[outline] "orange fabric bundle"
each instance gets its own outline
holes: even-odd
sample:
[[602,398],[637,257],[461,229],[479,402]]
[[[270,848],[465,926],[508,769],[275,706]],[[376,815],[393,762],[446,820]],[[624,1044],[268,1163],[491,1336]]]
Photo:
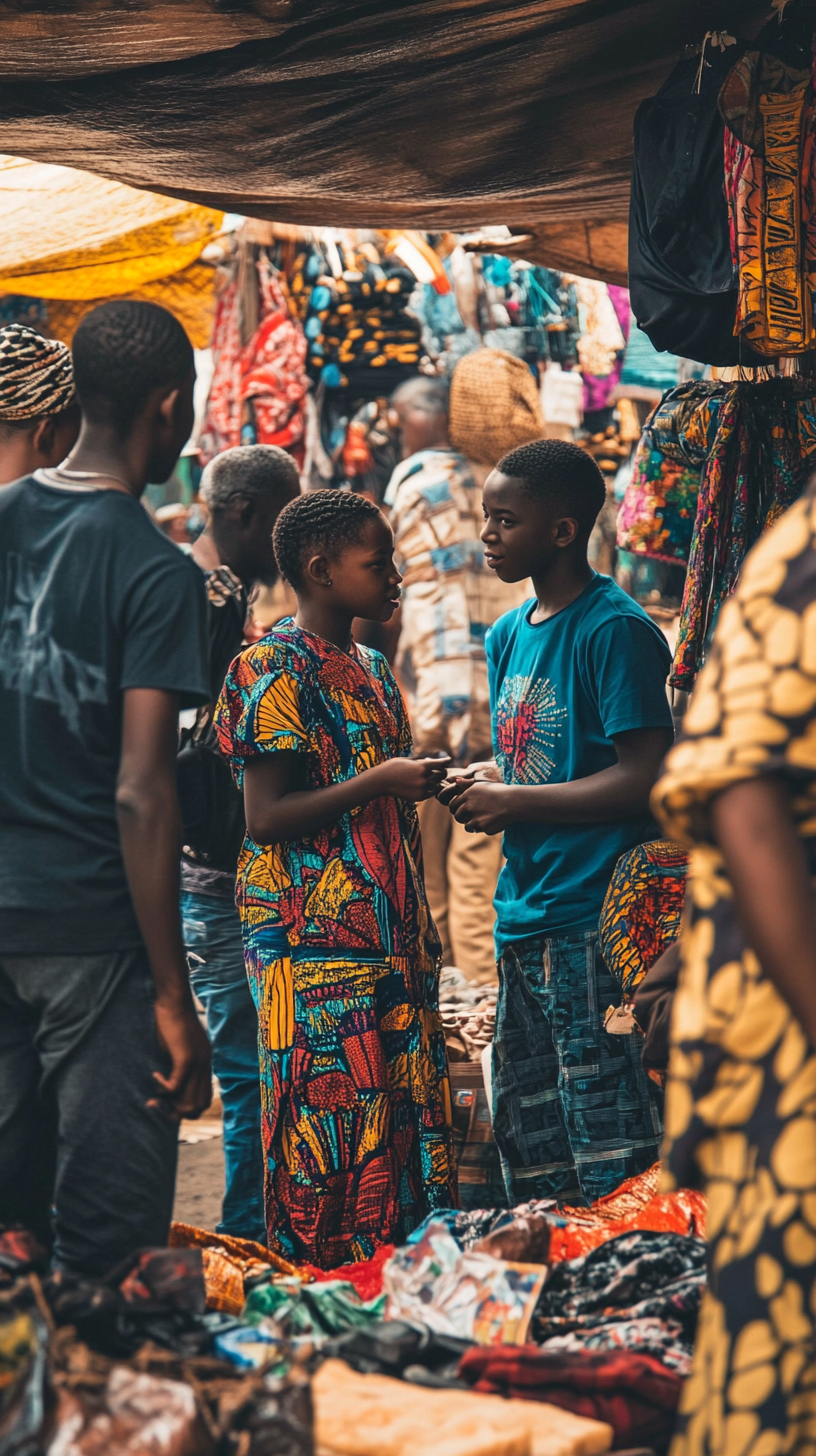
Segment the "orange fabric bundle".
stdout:
[[552,1228],[550,1239],[549,1262],[559,1262],[580,1257],[608,1240],[636,1230],[677,1233],[705,1238],[706,1200],[702,1193],[686,1189],[670,1194],[658,1194],[661,1171],[659,1163],[642,1174],[627,1180],[613,1193],[597,1201],[590,1208],[565,1207],[561,1212],[569,1221],[566,1228]]
[[208,1308],[240,1315],[245,1301],[244,1280],[272,1272],[301,1278],[304,1283],[311,1282],[312,1276],[254,1241],[219,1234],[182,1223],[172,1223],[168,1242],[170,1247],[200,1247],[202,1251],[204,1275]]

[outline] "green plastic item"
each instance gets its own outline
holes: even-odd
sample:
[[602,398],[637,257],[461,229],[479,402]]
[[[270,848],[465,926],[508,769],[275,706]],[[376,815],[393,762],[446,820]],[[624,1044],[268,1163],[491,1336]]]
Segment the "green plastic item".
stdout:
[[341,1334],[350,1328],[383,1318],[386,1300],[385,1294],[365,1303],[360,1299],[352,1283],[338,1280],[306,1285],[294,1278],[278,1278],[256,1286],[250,1291],[241,1318],[249,1324],[258,1324],[265,1319],[273,1320],[290,1335],[309,1335],[318,1340]]

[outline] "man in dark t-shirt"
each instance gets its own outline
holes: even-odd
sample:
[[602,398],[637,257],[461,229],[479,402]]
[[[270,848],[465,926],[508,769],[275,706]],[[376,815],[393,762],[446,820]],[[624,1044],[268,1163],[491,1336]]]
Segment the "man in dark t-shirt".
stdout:
[[178,709],[203,703],[210,695],[204,585],[200,570],[157,531],[138,500],[148,479],[167,479],[192,425],[193,353],[185,333],[172,315],[154,305],[121,300],[92,311],[77,329],[73,347],[75,382],[83,416],[79,441],[62,466],[37,471],[0,493],[0,1222],[23,1222],[48,1241],[54,1203],[54,1265],[82,1275],[101,1275],[140,1245],[166,1243],[174,1194],[178,1117],[199,1115],[210,1099],[209,1049],[191,997],[178,910],[179,811],[174,782]]

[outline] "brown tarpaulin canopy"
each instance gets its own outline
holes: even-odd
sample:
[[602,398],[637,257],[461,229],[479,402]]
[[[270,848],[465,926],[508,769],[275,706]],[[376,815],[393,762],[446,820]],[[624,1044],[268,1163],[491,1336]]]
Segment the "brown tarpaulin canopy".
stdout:
[[534,237],[523,249],[528,258],[614,282],[626,282],[626,228],[633,115],[641,99],[655,92],[687,45],[698,49],[709,28],[752,31],[767,13],[767,0],[409,0],[103,0],[0,0],[0,152],[82,168],[123,182],[244,214],[306,224],[463,230],[496,222]]

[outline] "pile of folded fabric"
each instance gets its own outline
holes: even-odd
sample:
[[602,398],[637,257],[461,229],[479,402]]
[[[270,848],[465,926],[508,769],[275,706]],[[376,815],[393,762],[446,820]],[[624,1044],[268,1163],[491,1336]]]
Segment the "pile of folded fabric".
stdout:
[[665,1446],[691,1355],[697,1312],[705,1283],[704,1204],[699,1194],[658,1194],[655,1168],[588,1208],[565,1208],[544,1200],[514,1209],[433,1214],[399,1249],[383,1249],[368,1263],[327,1272],[288,1265],[257,1244],[175,1224],[168,1249],[143,1250],[102,1281],[56,1274],[37,1277],[44,1257],[29,1237],[17,1231],[0,1232],[0,1450],[81,1456],[316,1456],[411,1456],[426,1450],[442,1456],[598,1456],[615,1447]]

